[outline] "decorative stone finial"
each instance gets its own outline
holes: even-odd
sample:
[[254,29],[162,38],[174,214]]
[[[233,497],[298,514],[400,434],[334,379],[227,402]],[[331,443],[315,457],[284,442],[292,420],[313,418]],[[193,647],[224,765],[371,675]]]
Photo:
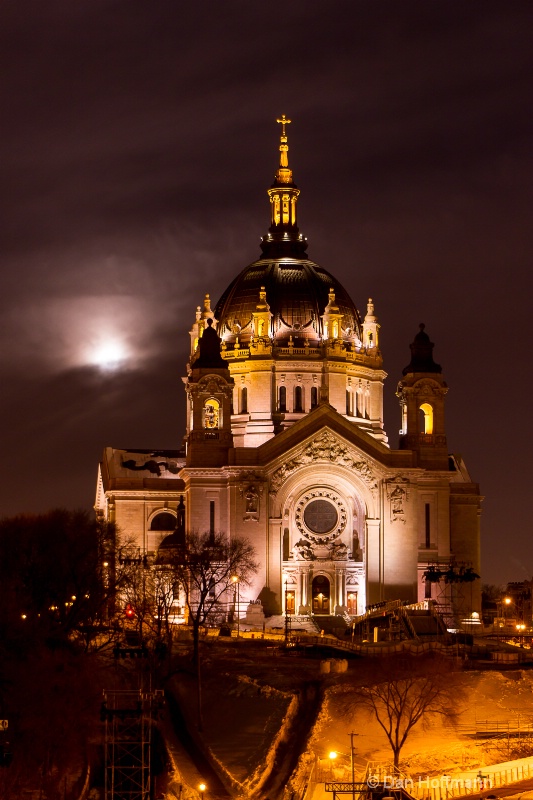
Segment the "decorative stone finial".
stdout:
[[213,313],[210,303],[210,297],[209,292],[205,294],[204,302],[204,306],[203,310],[204,318],[208,314],[212,315]]
[[325,310],[327,312],[334,313],[338,313],[339,309],[336,303],[335,292],[332,286],[328,293],[328,304]]
[[368,298],[367,311],[364,322],[367,323],[376,321],[375,313],[375,307],[372,298]]
[[261,286],[259,294],[259,302],[256,307],[257,311],[269,311],[270,307],[267,302],[266,297],[266,290],[265,286]]

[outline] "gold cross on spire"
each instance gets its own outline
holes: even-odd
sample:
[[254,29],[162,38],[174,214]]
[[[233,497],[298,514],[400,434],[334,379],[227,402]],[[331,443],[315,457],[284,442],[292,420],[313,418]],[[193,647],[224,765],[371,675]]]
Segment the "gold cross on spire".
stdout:
[[281,124],[282,126],[282,136],[285,137],[286,135],[285,125],[291,123],[291,120],[286,118],[285,114],[282,114],[281,119],[277,119],[276,122]]

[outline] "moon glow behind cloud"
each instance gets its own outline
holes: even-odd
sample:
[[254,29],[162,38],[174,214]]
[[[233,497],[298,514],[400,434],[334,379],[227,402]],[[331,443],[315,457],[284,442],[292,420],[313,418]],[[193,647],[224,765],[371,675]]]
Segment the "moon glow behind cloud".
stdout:
[[97,343],[94,347],[88,350],[87,355],[89,364],[93,364],[107,371],[111,371],[119,369],[127,363],[129,354],[123,342],[116,338],[104,336],[103,334],[101,342]]

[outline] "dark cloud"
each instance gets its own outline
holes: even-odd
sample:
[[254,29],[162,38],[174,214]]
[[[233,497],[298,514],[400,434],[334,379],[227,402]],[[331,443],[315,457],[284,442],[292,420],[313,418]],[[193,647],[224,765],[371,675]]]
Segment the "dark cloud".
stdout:
[[[290,160],[301,188],[300,225],[310,242],[309,255],[337,275],[362,310],[369,295],[376,299],[387,371],[386,427],[394,447],[399,423],[394,390],[419,322],[425,321],[449,384],[448,425],[450,445],[462,453],[484,493],[484,577],[493,582],[518,577],[511,555],[529,549],[526,504],[531,460],[529,344],[531,172],[531,3],[355,0],[250,3],[246,0],[192,4],[135,0],[5,0],[0,10],[1,93],[2,285],[0,329],[3,382],[0,411],[4,423],[1,513],[92,504],[96,460],[104,446],[179,447],[184,432],[183,373],[194,310],[208,291],[215,300],[238,271],[257,257],[269,215],[266,191],[276,166],[276,115],[290,115]],[[133,354],[123,371],[106,373],[86,363],[86,349],[102,330],[121,335]]]

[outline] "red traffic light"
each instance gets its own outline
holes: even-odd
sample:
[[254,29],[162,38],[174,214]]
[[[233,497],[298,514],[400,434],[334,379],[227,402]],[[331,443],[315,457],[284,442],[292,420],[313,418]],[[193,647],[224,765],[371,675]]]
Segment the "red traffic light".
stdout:
[[125,615],[128,619],[133,619],[135,616],[135,611],[133,607],[129,603],[126,605],[125,612],[124,611]]

